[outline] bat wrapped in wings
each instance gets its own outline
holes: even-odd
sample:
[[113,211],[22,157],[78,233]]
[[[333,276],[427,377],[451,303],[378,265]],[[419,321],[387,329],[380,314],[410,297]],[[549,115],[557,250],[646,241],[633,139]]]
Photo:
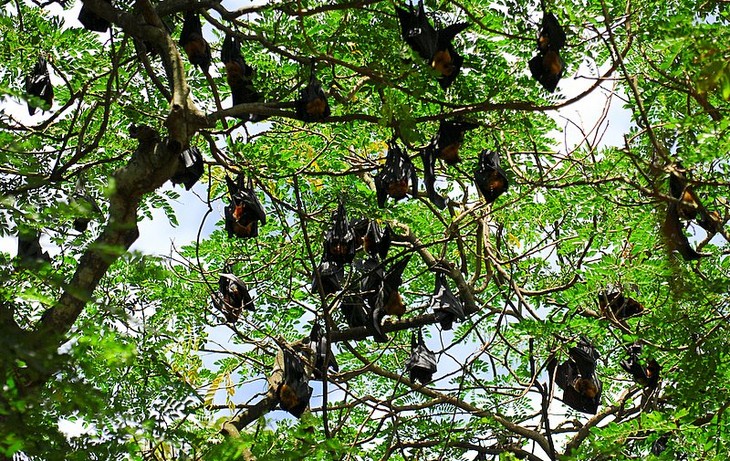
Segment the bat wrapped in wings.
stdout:
[[621,367],[632,376],[635,382],[645,387],[653,389],[657,387],[660,377],[660,373],[661,367],[656,360],[650,359],[644,367],[639,358],[642,348],[640,344],[634,344],[629,347],[628,352],[629,357],[620,362]]
[[258,237],[258,227],[260,221],[263,226],[266,224],[266,215],[262,205],[253,189],[251,177],[248,180],[248,185],[244,186],[244,176],[239,174],[235,182],[226,175],[226,180],[230,198],[230,203],[225,208],[225,227],[229,238],[235,235],[242,238],[254,237]]
[[457,320],[461,321],[465,320],[466,316],[462,303],[453,293],[450,289],[446,280],[446,276],[441,273],[436,273],[435,282],[435,286],[430,306],[436,315],[436,317],[440,324],[442,330],[451,330],[453,326],[453,322]]
[[509,184],[505,172],[500,166],[500,161],[498,153],[485,150],[480,154],[478,166],[474,174],[475,183],[485,200],[487,204],[493,203],[498,197],[508,189]]
[[375,177],[375,182],[378,206],[384,209],[388,196],[397,201],[405,198],[409,191],[414,197],[417,196],[418,181],[415,168],[409,157],[394,142],[390,142],[386,158],[385,164]]
[[405,367],[409,374],[409,378],[413,383],[417,382],[423,385],[430,383],[433,375],[437,370],[437,363],[435,354],[426,347],[420,328],[417,333],[412,331],[411,342],[411,354],[405,363]]
[[477,128],[479,125],[473,123],[460,120],[441,121],[437,134],[434,139],[436,146],[436,157],[442,160],[449,165],[453,165],[461,161],[459,155],[459,151],[464,140],[464,132]]
[[309,401],[313,390],[308,384],[309,380],[308,366],[298,352],[286,348],[280,350],[277,355],[275,364],[270,381],[277,384],[275,391],[281,409],[286,411],[298,418],[302,415],[309,405]]
[[[322,260],[322,261],[317,269],[322,286],[324,295],[334,294],[342,289],[342,282],[344,278],[344,267],[340,264],[330,261]],[[312,285],[311,289],[312,293],[318,293],[317,277],[316,272],[313,276]]]
[[305,122],[320,122],[330,116],[330,108],[325,94],[319,81],[314,72],[314,64],[312,66],[309,83],[305,88],[301,90],[299,99],[296,100],[295,105],[297,118]]
[[204,172],[204,165],[202,155],[199,149],[193,146],[186,149],[181,152],[179,158],[179,165],[177,171],[169,180],[174,184],[183,184],[186,190],[190,190],[196,182],[197,182]]
[[355,257],[356,249],[356,235],[349,222],[344,204],[340,202],[334,215],[330,229],[326,232],[324,240],[324,260],[333,262],[339,264],[351,263]]
[[446,199],[438,193],[435,188],[436,177],[435,172],[436,154],[436,146],[432,143],[421,150],[420,153],[424,168],[424,181],[427,197],[437,208],[443,210],[446,206]]
[[458,74],[463,63],[463,59],[455,49],[452,43],[455,36],[467,27],[469,23],[457,23],[437,31],[430,22],[425,12],[423,1],[420,0],[417,7],[409,4],[407,9],[396,7],[396,11],[401,27],[401,34],[403,39],[419,56],[428,61],[430,65],[438,74],[439,85],[445,90],[452,84]]
[[310,334],[310,346],[313,349],[315,358],[314,364],[313,375],[314,379],[319,380],[323,380],[327,370],[330,368],[336,372],[340,371],[335,356],[332,352],[329,344],[320,324],[319,323],[315,323]]
[[570,348],[568,360],[558,365],[557,360],[553,358],[548,364],[548,371],[554,378],[554,383],[563,390],[563,401],[567,406],[584,413],[595,414],[601,401],[602,383],[595,374],[597,360],[599,355],[594,346],[586,338],[581,338],[577,345]]
[[566,36],[556,17],[551,13],[544,13],[541,31],[538,37],[537,44],[538,54],[531,59],[528,64],[533,78],[539,82],[544,88],[550,92],[554,92],[562,75],[565,64],[560,56],[559,51],[565,44]]
[[178,44],[183,47],[191,64],[198,67],[207,72],[210,66],[212,60],[212,56],[210,46],[203,36],[202,27],[198,13],[186,12]]
[[[227,34],[222,45],[221,60],[225,66],[227,81],[231,90],[232,100],[233,107],[239,104],[254,103],[260,101],[260,96],[253,86],[254,69],[246,63],[241,54],[240,49],[240,41],[231,35]],[[249,114],[243,114],[238,117],[245,121],[246,120],[258,121],[263,118]]]
[[43,110],[48,110],[51,108],[54,96],[54,91],[50,79],[47,61],[43,56],[40,55],[31,73],[26,76],[26,93],[33,98],[27,100],[28,113],[33,116],[38,106],[33,99],[38,98],[45,103],[39,107]]
[[605,291],[600,293],[599,292],[598,300],[601,311],[605,313],[609,312],[618,319],[625,319],[640,314],[644,311],[644,307],[637,301],[632,298],[625,296],[621,291]]
[[227,268],[227,272],[220,275],[218,284],[220,292],[213,294],[213,305],[222,312],[228,322],[235,323],[238,319],[243,310],[255,311],[255,307],[252,298],[245,283],[235,275],[231,273],[230,268]]
[[34,230],[19,230],[18,234],[17,257],[19,266],[33,267],[45,263],[51,263],[51,258],[47,252],[43,251],[40,242],[40,235],[38,231]]

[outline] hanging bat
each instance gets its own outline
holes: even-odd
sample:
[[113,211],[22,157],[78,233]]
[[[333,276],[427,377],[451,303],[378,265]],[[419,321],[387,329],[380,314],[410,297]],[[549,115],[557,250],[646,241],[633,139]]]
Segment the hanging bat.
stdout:
[[528,63],[532,78],[538,81],[550,93],[554,92],[560,79],[562,78],[563,71],[565,64],[557,51],[553,50],[549,50],[533,57]]
[[436,52],[436,48],[438,39],[438,34],[427,18],[423,4],[423,0],[419,0],[417,9],[410,3],[407,10],[396,6],[396,12],[398,16],[401,27],[401,34],[404,41],[418,54],[423,58],[430,61]]
[[202,26],[198,13],[188,12],[185,15],[182,31],[178,43],[185,51],[191,64],[198,67],[206,73],[209,69],[212,59],[211,49],[207,41],[203,38]]
[[434,140],[437,146],[436,153],[436,157],[442,160],[449,165],[453,165],[461,161],[459,155],[459,151],[464,139],[464,133],[469,130],[476,129],[479,125],[473,123],[455,120],[450,121],[441,121],[439,129]]
[[545,52],[549,50],[559,51],[565,45],[566,35],[554,14],[550,13],[544,13],[543,17],[542,26],[537,42],[537,47],[538,51]]
[[183,184],[186,190],[190,190],[196,182],[197,182],[204,172],[204,165],[202,155],[197,147],[190,147],[182,151],[179,158],[180,161],[176,172],[169,180],[174,184]]
[[376,257],[371,256],[363,261],[359,260],[356,263],[356,268],[361,275],[360,291],[364,300],[368,306],[375,306],[385,278],[385,271],[382,265]]
[[452,330],[454,320],[462,321],[466,319],[466,315],[461,301],[453,294],[449,287],[444,274],[440,273],[436,273],[435,280],[435,286],[430,306],[436,315],[436,318],[440,323],[442,330]]
[[330,116],[330,110],[326,96],[321,86],[314,73],[314,69],[312,69],[309,83],[300,93],[299,99],[295,102],[296,114],[297,118],[305,122],[320,122]]
[[463,62],[463,58],[455,49],[451,42],[457,34],[464,30],[468,25],[468,23],[456,23],[438,31],[436,49],[430,61],[430,65],[439,75],[437,79],[442,90],[446,90],[454,82],[460,71]]
[[665,242],[670,253],[675,251],[679,253],[685,261],[696,260],[705,255],[700,254],[690,245],[689,241],[682,228],[680,221],[676,203],[669,203],[664,221],[661,229]]
[[356,236],[349,223],[344,205],[341,201],[336,211],[333,216],[332,225],[326,233],[324,237],[324,260],[334,262],[340,264],[351,263],[355,257],[356,249]]
[[277,395],[281,409],[286,411],[299,419],[308,406],[313,389],[308,384],[308,378],[303,361],[298,355],[284,348],[283,353],[283,379],[277,390]]
[[569,350],[569,359],[558,366],[554,358],[548,364],[548,370],[551,376],[555,376],[555,382],[563,391],[563,401],[567,406],[584,413],[595,414],[598,408],[602,391],[602,384],[595,374],[596,364],[599,355],[596,349],[585,338],[581,338],[577,346],[573,347]]
[[80,215],[75,218],[73,222],[73,228],[79,232],[84,232],[86,231],[91,220],[91,215],[101,215],[102,211],[96,201],[85,189],[83,177],[79,176],[75,186],[75,189],[71,201],[71,205]]
[[669,434],[665,434],[657,438],[652,445],[651,449],[651,453],[656,456],[660,455],[667,449],[667,445],[669,441]]
[[416,332],[412,332],[411,341],[411,354],[405,363],[405,367],[409,374],[409,378],[413,383],[417,382],[423,385],[430,383],[433,375],[437,370],[437,363],[435,354],[426,347],[420,328],[416,337]]
[[394,143],[389,143],[389,149],[386,158],[385,164],[375,177],[375,182],[378,206],[384,209],[388,196],[397,201],[405,198],[410,189],[412,195],[417,197],[417,191],[418,185],[417,180],[416,169],[408,156]]
[[503,193],[508,189],[509,184],[505,172],[500,166],[499,156],[497,152],[491,152],[485,150],[480,154],[478,166],[474,174],[475,183],[485,200],[487,204],[491,204]]
[[[246,63],[241,54],[240,49],[240,41],[227,33],[222,46],[221,59],[226,69],[227,81],[231,90],[233,107],[239,104],[254,103],[260,101],[260,95],[255,89],[252,82],[254,73],[254,69]],[[239,116],[242,120],[260,121],[263,118],[249,114],[244,114]]]
[[697,195],[694,191],[688,184],[686,174],[686,170],[679,162],[674,164],[669,176],[669,183],[671,196],[677,199],[677,212],[680,219],[689,221],[694,220],[709,234],[715,234],[722,228],[722,220],[719,214],[715,211],[708,212],[703,207]]
[[412,5],[408,5],[408,10],[396,6],[396,11],[401,27],[401,34],[403,39],[419,56],[428,61],[431,67],[439,74],[438,78],[441,88],[445,90],[452,84],[458,74],[463,63],[463,59],[456,51],[451,42],[457,34],[467,27],[469,23],[457,23],[437,31],[427,18],[422,0],[420,0],[416,9]]
[[351,293],[344,296],[340,305],[340,308],[347,323],[350,328],[368,326],[370,319],[368,310],[361,295],[356,293]]
[[226,319],[229,323],[235,323],[240,316],[242,310],[254,311],[255,309],[253,301],[245,283],[232,273],[221,273],[219,280],[219,293],[213,295],[213,303],[224,315]]
[[[342,281],[344,278],[344,267],[334,262],[323,260],[320,264],[318,269],[325,296],[336,293],[342,289]],[[318,293],[316,274],[313,274],[313,280],[311,289],[312,293]]]
[[420,153],[424,167],[424,180],[427,197],[437,208],[443,210],[446,206],[446,199],[438,193],[435,188],[435,184],[436,178],[435,173],[436,151],[436,147],[432,144],[430,144],[422,149]]
[[601,311],[605,313],[609,311],[618,319],[625,319],[640,314],[644,311],[644,307],[638,302],[630,297],[626,297],[620,292],[601,292],[598,296],[598,300]]
[[336,359],[329,346],[326,336],[325,336],[319,323],[315,323],[310,334],[310,344],[314,350],[315,358],[313,372],[313,379],[318,380],[323,380],[328,368],[330,368],[337,372],[339,371],[339,366],[337,363]]
[[387,337],[382,329],[382,321],[386,313],[384,309],[380,306],[376,306],[369,310],[369,329],[374,341],[380,343],[385,343],[389,341]]
[[383,260],[386,258],[391,244],[392,236],[392,231],[388,223],[385,228],[381,228],[375,220],[370,220],[365,234],[362,240],[364,251],[371,256],[379,256]]
[[47,252],[43,251],[39,241],[40,236],[38,231],[32,230],[34,231],[18,231],[18,237],[17,258],[21,266],[33,267],[45,263],[51,264],[51,258]]
[[258,224],[260,220],[262,226],[266,224],[266,214],[260,202],[253,189],[251,177],[248,180],[248,186],[244,187],[244,180],[243,175],[239,174],[235,183],[226,175],[226,180],[230,197],[230,203],[225,208],[225,227],[229,238],[234,235],[243,238],[254,237],[258,237]]
[[54,91],[50,79],[47,62],[43,56],[39,56],[38,60],[34,66],[32,73],[26,76],[26,93],[32,98],[27,101],[28,113],[33,116],[39,106],[31,99],[36,98],[43,100],[44,104],[40,106],[42,110],[50,110],[54,96]]
[[399,289],[402,282],[402,275],[412,255],[410,254],[393,264],[386,272],[377,298],[375,302],[375,309],[381,309],[384,315],[394,315],[400,317],[406,312],[406,308],[399,293]]
[[544,13],[542,28],[537,40],[537,44],[538,54],[534,57],[528,63],[533,79],[537,80],[544,88],[550,92],[554,92],[561,77],[565,66],[564,62],[560,56],[559,51],[565,44],[566,36],[556,17],[551,13]]
[[[110,22],[95,13],[84,3],[79,13],[78,19],[85,28],[90,31],[105,32],[110,28]],[[111,0],[103,0],[105,1],[111,5]]]
[[628,358],[620,362],[621,367],[632,376],[635,382],[645,387],[653,389],[657,387],[660,376],[661,367],[656,360],[652,359],[648,361],[646,367],[642,366],[639,357],[642,348],[640,344],[634,344],[628,348]]

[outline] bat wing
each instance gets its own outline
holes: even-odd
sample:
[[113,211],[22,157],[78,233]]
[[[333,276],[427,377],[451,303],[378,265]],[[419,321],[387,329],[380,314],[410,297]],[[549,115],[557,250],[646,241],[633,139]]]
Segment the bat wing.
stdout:
[[[344,278],[344,268],[336,263],[328,261],[323,261],[319,266],[320,279],[322,283],[325,295],[336,293],[342,289],[342,281]],[[316,281],[316,275],[313,274],[312,288],[311,289],[312,293],[316,293],[318,291]]]
[[408,11],[396,6],[396,11],[400,20],[402,37],[409,46],[424,59],[430,60],[435,52],[438,38],[438,34],[429,21],[426,15],[422,0],[418,6],[418,10],[414,12],[412,6]]
[[387,185],[385,181],[388,174],[387,171],[387,166],[384,166],[376,175],[374,181],[375,181],[377,202],[379,208],[384,208],[387,200]]
[[466,29],[470,24],[466,22],[458,23],[452,24],[443,29],[442,29],[437,32],[438,38],[438,49],[445,49],[450,44],[457,34],[461,32]]
[[461,68],[463,64],[463,57],[456,51],[452,45],[449,45],[448,51],[451,57],[451,68],[448,74],[444,75],[440,75],[438,78],[438,82],[440,86],[444,91],[449,88],[459,74]]
[[[87,30],[99,32],[105,32],[110,28],[110,23],[106,19],[102,18],[92,11],[84,4],[81,9],[79,13],[78,20]],[[112,2],[109,0],[105,0],[109,3]]]
[[439,209],[444,209],[446,206],[446,202],[443,196],[442,196],[436,192],[435,185],[436,178],[435,173],[435,149],[433,144],[429,144],[428,146],[421,150],[421,155],[424,167],[424,182],[427,196],[432,203]]
[[385,273],[382,264],[374,257],[370,257],[358,265],[363,275],[361,283],[361,290],[363,297],[368,303],[371,306],[375,306],[376,301],[384,283]]
[[402,283],[402,275],[410,260],[412,256],[411,253],[391,266],[386,273],[384,283],[386,287],[391,290],[397,290]]
[[595,373],[596,365],[596,361],[598,357],[598,353],[590,343],[584,342],[581,340],[577,346],[573,347],[568,351],[571,358],[575,363],[578,371],[582,377],[587,378],[593,376]]
[[386,313],[380,306],[370,309],[370,328],[374,341],[381,343],[388,342],[388,339],[382,329],[382,321]]
[[362,297],[358,294],[349,294],[343,298],[340,308],[344,316],[347,323],[350,328],[359,327],[368,325],[369,319],[368,313]]
[[261,221],[262,226],[266,224],[266,215],[265,211],[254,190],[246,188],[246,189],[242,191],[242,198],[243,202],[247,209],[251,210],[257,220]]
[[181,46],[185,47],[186,44],[193,38],[195,33],[202,36],[202,25],[199,16],[196,14],[188,11],[185,15],[182,29],[178,43]]
[[437,370],[437,363],[435,354],[432,351],[428,350],[424,344],[420,343],[414,348],[412,350],[410,357],[406,360],[405,365],[406,371],[408,371],[410,380],[413,382],[417,381],[424,385],[428,384],[432,380],[432,376]]
[[170,180],[173,184],[177,184],[181,183],[185,185],[186,190],[190,190],[203,174],[204,170],[203,158],[197,147],[191,147],[181,152],[180,157],[180,165],[176,174],[171,177]]
[[542,56],[539,54],[530,59],[528,63],[531,74],[533,79],[540,81],[543,75],[543,71]]

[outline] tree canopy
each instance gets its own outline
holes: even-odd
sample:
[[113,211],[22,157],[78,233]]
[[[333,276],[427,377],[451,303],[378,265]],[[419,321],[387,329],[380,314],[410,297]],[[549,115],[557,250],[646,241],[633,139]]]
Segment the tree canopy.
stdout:
[[[74,3],[17,0],[3,3],[0,19],[0,175],[2,236],[17,239],[18,251],[0,252],[0,380],[0,459],[532,459],[727,459],[730,443],[725,412],[730,403],[729,272],[730,30],[727,0],[539,2],[469,0],[416,4],[376,0],[282,0],[245,4],[204,0],[86,0]],[[196,239],[152,255],[128,250],[137,240],[165,241],[158,231],[140,232],[139,223],[162,214],[171,224],[191,229]]]

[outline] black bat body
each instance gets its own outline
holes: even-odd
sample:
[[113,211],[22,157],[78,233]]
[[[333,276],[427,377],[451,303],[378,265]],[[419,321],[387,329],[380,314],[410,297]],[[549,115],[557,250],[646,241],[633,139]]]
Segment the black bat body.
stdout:
[[[109,28],[111,24],[105,19],[100,17],[84,4],[79,13],[78,19],[87,30],[99,32],[106,32]],[[103,0],[110,4],[111,4],[111,0]]]
[[[320,264],[318,269],[325,296],[329,294],[334,294],[342,289],[342,282],[344,278],[344,267],[334,262],[323,260]],[[312,293],[317,293],[318,289],[316,279],[316,275],[313,275],[312,287],[311,289]]]
[[326,337],[319,323],[315,323],[310,334],[310,342],[315,354],[315,360],[313,372],[314,379],[323,380],[326,370],[330,368],[335,371],[339,371],[339,366],[334,355],[331,350]]
[[610,310],[617,319],[623,319],[638,315],[644,311],[644,307],[638,302],[630,297],[626,297],[620,292],[601,292],[598,297],[600,309],[604,312]]
[[252,187],[252,181],[250,177],[248,181],[248,187],[244,186],[244,180],[242,175],[238,175],[236,183],[227,176],[226,179],[230,197],[230,202],[225,209],[225,227],[229,238],[235,235],[242,238],[254,237],[258,236],[258,226],[259,220],[263,226],[266,224],[266,214]]
[[333,217],[332,225],[325,235],[324,240],[324,260],[334,262],[340,264],[351,263],[355,257],[356,249],[356,235],[349,223],[344,205],[340,203]]
[[183,184],[186,190],[190,190],[196,182],[197,182],[204,172],[204,165],[202,155],[197,147],[190,147],[180,152],[180,163],[176,172],[169,180],[174,184]]
[[409,374],[409,378],[413,383],[417,382],[423,385],[430,383],[433,375],[437,370],[437,363],[435,354],[427,348],[423,340],[420,328],[416,337],[416,332],[412,332],[411,343],[411,354],[405,363],[405,367]]
[[298,119],[307,122],[320,122],[330,116],[330,110],[327,98],[322,88],[313,71],[309,83],[305,88],[301,90],[299,99],[295,103],[296,115]]
[[670,252],[677,252],[687,261],[692,261],[698,259],[703,256],[690,245],[689,241],[682,228],[676,203],[669,203],[665,219],[661,229],[663,235],[667,246]]
[[390,226],[386,224],[385,228],[381,228],[376,221],[370,220],[365,234],[362,239],[362,245],[365,252],[371,256],[379,256],[382,260],[386,258],[391,244],[392,236],[392,232]]
[[384,315],[394,315],[400,317],[405,313],[406,308],[399,293],[399,289],[402,282],[402,275],[411,258],[410,254],[396,262],[386,271],[381,288],[375,303],[375,309],[382,309]]
[[[41,108],[44,110],[50,109],[54,98],[54,93],[49,74],[47,62],[45,58],[40,55],[31,73],[26,76],[26,94],[39,98],[45,103]],[[34,101],[28,100],[27,103],[29,115],[34,115],[37,106]]]
[[409,191],[414,197],[417,196],[418,181],[415,167],[408,156],[397,145],[391,143],[386,158],[385,164],[375,177],[375,182],[378,206],[384,209],[388,196],[397,201],[405,198]]
[[509,184],[505,172],[500,166],[500,162],[498,153],[485,150],[480,154],[478,166],[474,173],[474,177],[477,187],[488,204],[492,203],[503,193],[508,189]]
[[458,74],[463,63],[463,58],[458,53],[451,42],[457,34],[467,27],[469,23],[457,23],[437,31],[432,25],[425,12],[423,1],[421,0],[416,8],[412,5],[408,5],[408,10],[396,6],[396,11],[401,27],[401,35],[404,41],[422,58],[428,61],[430,65],[438,74],[439,85],[445,90],[452,84]]
[[191,64],[199,67],[203,70],[207,72],[210,66],[212,59],[211,49],[208,43],[203,37],[200,19],[197,13],[186,12],[180,38],[178,43],[185,51]]
[[568,360],[559,365],[555,359],[548,363],[548,370],[551,376],[555,376],[555,382],[563,391],[563,401],[567,406],[584,413],[595,414],[600,404],[602,389],[602,383],[595,374],[596,364],[599,355],[595,348],[583,337],[576,346],[570,349]]
[[443,90],[446,90],[454,81],[458,75],[463,64],[463,58],[456,50],[451,42],[457,34],[465,29],[469,23],[455,23],[437,32],[437,40],[436,49],[430,60],[431,67],[439,74],[438,79],[439,84]]
[[236,323],[243,309],[251,311],[255,310],[254,304],[245,283],[232,273],[222,273],[219,279],[219,292],[213,296],[213,303],[218,309],[222,311],[227,321],[231,323]]
[[453,326],[453,322],[458,319],[460,321],[465,320],[466,316],[462,303],[453,293],[449,287],[444,274],[437,273],[435,279],[435,286],[430,305],[436,316],[441,326],[442,330],[451,330]]
[[634,381],[643,386],[653,389],[657,387],[660,376],[661,367],[656,360],[652,359],[648,361],[646,366],[642,365],[639,358],[642,349],[640,344],[633,344],[628,351],[628,358],[620,362],[621,367],[633,377]]
[[280,408],[299,418],[308,406],[313,389],[308,384],[308,378],[305,372],[304,364],[301,358],[294,353],[284,348],[283,352],[284,364],[283,381],[277,390]]
[[430,144],[420,151],[424,168],[424,181],[427,197],[437,208],[443,210],[446,206],[446,199],[436,191],[435,187],[436,175],[435,177],[436,147],[432,144]]
[[565,66],[564,62],[560,56],[559,51],[565,44],[566,36],[556,17],[551,13],[546,13],[543,17],[543,24],[537,42],[538,54],[529,61],[529,67],[533,78],[539,82],[544,88],[550,92],[554,92],[561,77]]
[[441,121],[439,130],[434,140],[436,147],[436,157],[442,160],[449,165],[453,165],[461,161],[459,155],[459,151],[464,140],[464,133],[469,130],[476,129],[479,125],[473,123],[461,121]]
[[[260,96],[253,86],[253,81],[254,69],[245,62],[240,51],[240,43],[238,39],[230,35],[226,35],[222,48],[221,55],[221,59],[226,68],[227,81],[231,90],[233,105],[259,102]],[[261,117],[245,114],[238,117],[244,120],[261,121]]]
[[376,257],[372,256],[363,261],[358,260],[356,266],[362,276],[360,287],[363,298],[369,306],[375,306],[379,294],[384,283],[385,273],[383,266]]
[[368,311],[362,296],[354,292],[343,297],[340,307],[347,324],[351,328],[366,326],[368,326],[370,319]]

